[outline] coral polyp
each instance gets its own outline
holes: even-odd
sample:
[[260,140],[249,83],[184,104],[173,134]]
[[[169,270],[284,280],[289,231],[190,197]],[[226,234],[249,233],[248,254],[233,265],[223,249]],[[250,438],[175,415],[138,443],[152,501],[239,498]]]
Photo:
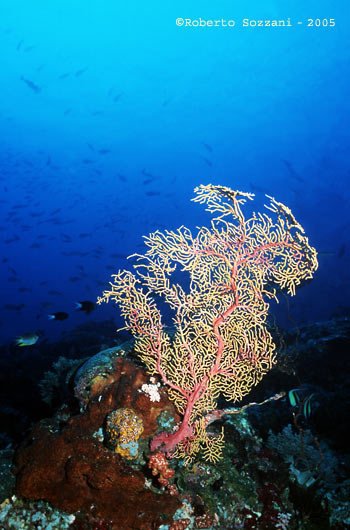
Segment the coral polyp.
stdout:
[[117,453],[128,460],[137,459],[139,452],[138,440],[144,429],[142,420],[138,417],[132,409],[126,408],[120,408],[108,414],[106,424],[106,437],[109,445]]

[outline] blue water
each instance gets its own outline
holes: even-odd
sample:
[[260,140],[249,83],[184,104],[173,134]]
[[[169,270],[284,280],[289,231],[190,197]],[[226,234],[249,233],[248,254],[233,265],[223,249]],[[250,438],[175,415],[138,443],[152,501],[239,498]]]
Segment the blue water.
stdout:
[[[320,266],[313,281],[299,290],[289,306],[292,319],[300,324],[349,312],[349,110],[348,81],[349,77],[348,4],[345,0],[274,1],[260,2],[141,2],[101,1],[14,0],[2,3],[0,23],[1,64],[0,135],[1,276],[0,329],[2,341],[11,341],[17,334],[42,329],[50,340],[80,323],[117,317],[117,309],[111,305],[98,308],[89,316],[75,310],[76,300],[97,300],[115,270],[128,265],[125,256],[141,250],[142,237],[157,229],[174,228],[184,224],[192,229],[209,221],[201,206],[190,202],[195,185],[211,183],[257,193],[256,209],[261,208],[265,192],[288,205],[305,229],[312,245],[318,249]],[[176,18],[235,21],[235,26],[208,27],[176,26]],[[242,19],[289,19],[291,27],[242,27]],[[56,311],[66,311],[71,316],[63,322],[51,322],[46,315]],[[277,312],[282,324],[287,324],[286,307],[283,297]],[[328,26],[308,27],[308,18],[326,20]]]

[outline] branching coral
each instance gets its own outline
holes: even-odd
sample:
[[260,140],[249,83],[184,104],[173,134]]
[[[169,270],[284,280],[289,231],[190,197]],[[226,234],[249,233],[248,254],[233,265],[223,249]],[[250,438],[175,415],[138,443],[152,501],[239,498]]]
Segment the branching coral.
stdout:
[[[275,221],[265,213],[258,213],[246,220],[241,208],[253,195],[221,186],[201,185],[196,190],[194,201],[207,205],[207,209],[213,216],[210,227],[200,227],[196,235],[183,225],[176,231],[154,232],[144,239],[148,249],[144,255],[136,255],[135,274],[126,270],[118,272],[98,302],[113,300],[119,305],[127,327],[136,339],[135,348],[151,375],[159,374],[178,410],[184,418],[176,433],[160,433],[152,442],[151,449],[193,458],[197,451],[202,450],[206,459],[213,461],[220,457],[222,437],[207,434],[206,427],[215,417],[217,399],[221,395],[227,400],[237,402],[251,390],[271,368],[275,362],[275,348],[272,338],[265,325],[269,306],[267,300],[276,297],[276,288],[282,289],[294,296],[296,287],[303,281],[311,278],[317,267],[316,250],[310,246],[302,228],[288,208],[271,197],[268,209],[275,215]],[[168,333],[156,303],[160,295],[174,312],[175,335]],[[178,265],[189,277],[189,290],[171,280]]]

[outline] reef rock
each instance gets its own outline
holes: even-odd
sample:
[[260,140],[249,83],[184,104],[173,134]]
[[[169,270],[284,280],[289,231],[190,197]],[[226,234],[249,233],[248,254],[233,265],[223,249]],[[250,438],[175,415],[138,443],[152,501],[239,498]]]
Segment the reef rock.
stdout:
[[[62,408],[53,419],[40,421],[33,429],[25,445],[18,450],[15,460],[16,493],[27,499],[42,499],[49,502],[54,507],[69,513],[81,512],[111,523],[110,528],[121,530],[149,530],[169,521],[180,504],[177,498],[149,486],[151,477],[144,455],[148,450],[149,439],[157,429],[157,418],[161,412],[175,417],[175,411],[165,392],[160,389],[160,400],[151,402],[149,396],[139,390],[150,381],[145,372],[126,358],[115,356],[114,351],[110,358],[114,369],[108,368],[108,377],[101,379],[101,372],[93,362],[92,378],[97,385],[91,395],[81,383],[79,392],[84,387],[85,410],[74,417],[69,410]],[[108,414],[118,409],[131,409],[142,422],[143,430],[140,439],[143,450],[135,461],[126,460],[121,455],[107,447],[103,440],[103,432]]]

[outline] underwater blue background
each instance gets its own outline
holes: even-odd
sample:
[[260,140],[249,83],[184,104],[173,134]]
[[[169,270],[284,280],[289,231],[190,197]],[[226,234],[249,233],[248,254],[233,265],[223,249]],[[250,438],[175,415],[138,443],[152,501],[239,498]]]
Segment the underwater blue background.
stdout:
[[[142,236],[154,231],[186,225],[192,229],[210,220],[200,205],[189,202],[198,184],[220,184],[256,194],[254,209],[262,209],[266,192],[290,207],[319,253],[319,268],[313,281],[303,287],[290,302],[289,315],[298,324],[349,314],[349,76],[348,4],[344,1],[289,1],[243,2],[167,2],[73,1],[13,0],[1,3],[0,32],[1,58],[0,139],[1,277],[0,330],[2,341],[12,341],[17,335],[41,329],[48,339],[54,339],[78,324],[95,320],[117,319],[118,311],[114,305],[99,307],[89,315],[75,311],[75,301],[96,299],[107,285],[112,273],[129,266],[125,256],[142,251]],[[236,27],[176,27],[176,18],[234,19]],[[286,19],[290,16],[293,27],[242,27],[241,19]],[[288,325],[288,309],[282,296],[279,307],[272,306],[282,325]],[[307,27],[307,18],[335,19],[335,27]],[[47,315],[56,311],[67,311],[70,317],[61,323],[49,320]]]

